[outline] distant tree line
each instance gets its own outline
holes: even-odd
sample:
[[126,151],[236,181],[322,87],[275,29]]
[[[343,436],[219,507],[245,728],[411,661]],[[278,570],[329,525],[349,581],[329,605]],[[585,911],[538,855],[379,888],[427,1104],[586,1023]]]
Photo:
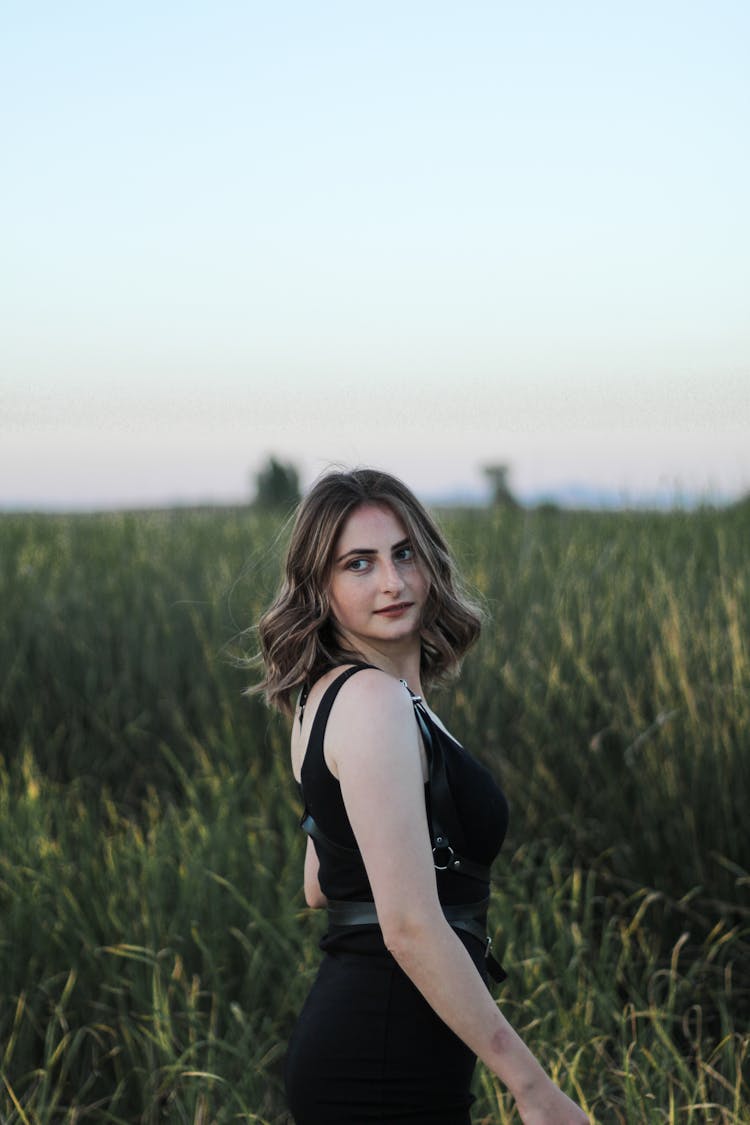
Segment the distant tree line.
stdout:
[[268,510],[290,509],[298,503],[301,497],[298,471],[293,464],[281,462],[271,455],[254,476],[254,494],[253,505],[259,509]]
[[[254,475],[254,493],[253,506],[265,510],[287,510],[295,506],[301,497],[298,469],[291,463],[281,461],[271,454]],[[491,488],[490,503],[494,507],[519,508],[520,504],[511,491],[509,480],[510,468],[505,464],[485,465],[482,470]]]
[[510,467],[505,464],[484,465],[483,472],[491,487],[491,495],[490,502],[492,506],[518,509],[520,505],[512,493],[509,482]]

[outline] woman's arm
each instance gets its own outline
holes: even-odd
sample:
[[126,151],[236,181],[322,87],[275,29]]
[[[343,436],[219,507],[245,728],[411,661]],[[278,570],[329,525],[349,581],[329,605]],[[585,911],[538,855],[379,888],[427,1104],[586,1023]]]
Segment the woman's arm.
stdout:
[[499,1010],[465,948],[445,919],[439,902],[429,838],[417,726],[409,696],[394,679],[374,670],[363,670],[342,688],[329,719],[326,735],[326,756],[339,779],[345,806],[367,870],[384,939],[396,960],[440,1017],[505,1084],[515,1096],[524,1125],[586,1125],[586,1115],[557,1088]]
[[304,868],[304,895],[307,906],[314,909],[326,907],[328,900],[320,888],[319,879],[319,862],[312,838],[308,836],[307,841]]

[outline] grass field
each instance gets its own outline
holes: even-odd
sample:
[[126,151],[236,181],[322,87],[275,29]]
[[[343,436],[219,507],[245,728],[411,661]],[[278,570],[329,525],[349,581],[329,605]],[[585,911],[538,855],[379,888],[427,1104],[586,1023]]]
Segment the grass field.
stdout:
[[[242,638],[275,588],[283,536],[273,519],[245,509],[65,517],[8,515],[0,517],[0,1122],[251,1122],[286,1125],[280,1077],[285,1040],[315,970],[323,918],[304,909],[298,800],[288,768],[285,723],[241,693],[252,674],[237,667]],[[501,778],[511,804],[511,832],[495,869],[491,926],[509,978],[496,993],[503,1009],[561,1083],[599,1123],[750,1123],[750,581],[750,505],[727,510],[666,513],[446,512],[442,521],[470,580],[492,617],[457,686],[431,695],[431,706]],[[476,1125],[519,1121],[498,1082],[480,1068],[476,1081]]]

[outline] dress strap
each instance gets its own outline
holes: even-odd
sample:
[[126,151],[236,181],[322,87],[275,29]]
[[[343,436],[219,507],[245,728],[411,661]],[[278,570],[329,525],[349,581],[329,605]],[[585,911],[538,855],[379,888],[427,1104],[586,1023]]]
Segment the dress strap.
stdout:
[[[347,669],[331,683],[325,691],[317,708],[308,740],[308,747],[314,746],[319,742],[321,746],[327,723],[334,701],[345,682],[358,672],[375,666],[364,663],[358,663]],[[305,703],[307,697],[305,693]]]
[[[334,701],[346,681],[359,671],[373,666],[360,661],[348,668],[327,687],[321,699],[315,714],[307,742],[307,746],[302,767],[303,774],[308,763],[313,760],[322,759],[325,730]],[[300,705],[303,709],[307,699],[307,687],[300,701]]]
[[[311,752],[322,756],[325,730],[334,701],[346,681],[359,671],[375,666],[364,663],[357,663],[346,670],[331,683],[324,693],[318,706],[308,740],[305,762],[309,759]],[[303,784],[299,786],[304,805],[304,809],[299,825],[308,835],[342,858],[349,858],[358,854],[358,850],[347,847],[332,840],[321,830],[309,810],[305,801]],[[301,701],[302,709],[306,703],[308,690],[306,685]]]

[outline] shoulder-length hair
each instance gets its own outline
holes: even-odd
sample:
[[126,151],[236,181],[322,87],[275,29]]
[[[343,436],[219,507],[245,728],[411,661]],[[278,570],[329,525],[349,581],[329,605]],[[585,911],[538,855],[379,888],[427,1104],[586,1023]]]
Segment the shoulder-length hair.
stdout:
[[418,561],[429,582],[421,626],[421,674],[426,685],[447,678],[458,670],[462,656],[479,636],[483,612],[467,597],[449,549],[433,518],[409,489],[393,475],[373,469],[358,469],[347,472],[330,472],[318,479],[297,510],[286,558],[282,583],[272,604],[259,620],[260,657],[266,672],[262,682],[248,689],[249,693],[264,692],[268,704],[289,715],[293,714],[292,694],[304,684],[311,684],[332,667],[362,658],[342,645],[330,615],[329,593],[335,544],[349,515],[364,503],[387,506],[404,526]]

